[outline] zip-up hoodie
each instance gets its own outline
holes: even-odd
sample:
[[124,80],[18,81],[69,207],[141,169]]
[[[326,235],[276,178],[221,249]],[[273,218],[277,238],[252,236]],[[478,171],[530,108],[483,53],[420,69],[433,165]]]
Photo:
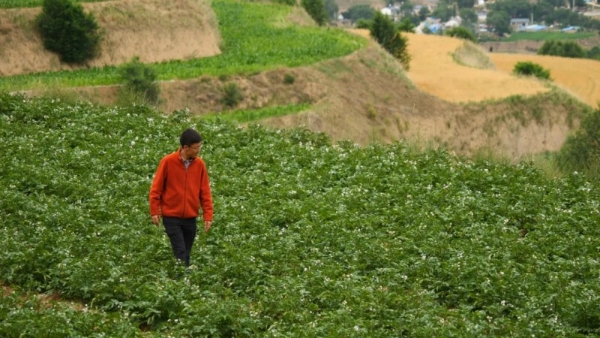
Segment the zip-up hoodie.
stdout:
[[150,215],[160,215],[168,217],[189,218],[196,218],[199,214],[199,208],[202,208],[204,221],[212,221],[213,217],[213,206],[209,183],[208,173],[204,161],[198,157],[194,158],[186,170],[183,160],[180,155],[181,148],[176,152],[166,155],[160,162],[151,187],[149,196],[150,202]]

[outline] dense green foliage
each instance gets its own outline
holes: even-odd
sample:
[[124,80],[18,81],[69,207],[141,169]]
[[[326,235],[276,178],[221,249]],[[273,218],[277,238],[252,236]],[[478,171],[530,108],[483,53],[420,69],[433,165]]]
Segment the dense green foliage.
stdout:
[[[284,66],[293,67],[314,63],[319,61],[346,55],[360,48],[366,43],[365,39],[338,29],[328,29],[316,27],[302,27],[294,25],[274,25],[273,22],[285,22],[292,8],[288,5],[245,2],[231,0],[213,0],[211,5],[217,15],[222,42],[222,54],[216,56],[189,60],[173,61],[150,65],[158,75],[160,80],[197,78],[202,75],[223,75],[256,72]],[[55,86],[77,86],[108,85],[120,83],[118,67],[107,66],[102,68],[94,68],[83,70],[54,72],[6,77],[0,77],[0,90],[21,90],[44,84]]]
[[329,22],[329,15],[326,9],[324,0],[301,0],[301,5],[319,26],[321,26]]
[[148,66],[140,62],[139,58],[135,57],[129,62],[119,67],[121,78],[124,84],[121,90],[138,95],[146,102],[152,104],[158,103],[160,94],[160,88],[157,82],[156,83],[157,76],[154,70]]
[[449,20],[454,14],[454,4],[450,4],[446,1],[440,1],[431,14],[434,17],[439,19],[443,22],[445,22]]
[[565,171],[580,171],[594,177],[600,177],[600,110],[596,110],[595,112],[591,113],[584,118],[579,129],[575,134],[568,137],[556,158],[559,168]]
[[[35,7],[39,7],[43,5],[44,0],[0,0],[0,8],[20,8]],[[102,2],[107,0],[75,0],[72,2]]]
[[[374,145],[362,148],[346,142],[333,146],[325,136],[302,130],[270,131],[255,125],[243,130],[225,122],[192,119],[184,110],[166,117],[145,107],[103,108],[84,103],[67,104],[44,98],[32,99],[0,93],[0,141],[2,145],[0,172],[0,280],[32,292],[57,291],[64,300],[76,300],[88,311],[73,311],[61,306],[34,312],[35,304],[16,295],[0,300],[0,336],[19,336],[25,327],[29,336],[67,335],[96,336],[133,336],[133,331],[142,336],[302,337],[581,337],[600,336],[600,264],[597,258],[600,241],[600,188],[577,173],[552,181],[528,165],[508,166],[459,158],[440,150],[418,153],[400,143],[388,146]],[[151,179],[161,155],[176,150],[179,132],[192,125],[204,135],[203,155],[211,176],[216,214],[210,234],[200,234],[192,254],[194,267],[185,279],[174,279],[178,272],[165,233],[149,223],[148,194]]]
[[511,18],[509,14],[503,11],[491,11],[487,13],[486,22],[489,27],[490,27],[491,31],[500,36],[511,33],[512,30],[510,26],[510,20]]
[[53,301],[51,297],[43,299],[33,292],[12,291],[6,294],[0,288],[0,336],[5,337],[100,337],[104,335],[110,337],[133,337],[141,331],[132,325],[130,320],[126,317],[114,312],[96,311],[80,304],[61,301]]
[[85,14],[83,7],[79,4],[74,3],[70,0],[44,0],[43,4],[42,11],[36,18],[36,27],[42,39],[45,48],[50,51],[57,53],[62,62],[71,63],[83,63],[88,60],[94,58],[99,52],[101,37],[98,25],[92,13]]
[[578,43],[571,41],[567,41],[547,40],[540,48],[536,54],[543,55],[549,55],[565,57],[574,58],[583,58],[587,56],[586,52]]
[[444,34],[448,36],[455,37],[462,39],[467,40],[474,42],[476,42],[477,39],[475,35],[471,30],[464,27],[455,27],[447,30],[446,30]]
[[332,20],[337,20],[339,11],[339,7],[336,1],[334,0],[326,0],[324,1],[325,7],[325,9],[329,19]]
[[345,20],[346,19],[353,21],[351,22],[356,22],[361,19],[369,20],[373,19],[376,12],[370,5],[366,4],[359,4],[350,7],[347,11],[341,13]]
[[600,60],[600,47],[596,46],[587,51],[587,57],[591,59],[593,59]]
[[529,76],[534,76],[540,79],[547,80],[551,80],[550,70],[544,68],[540,65],[536,63],[529,61],[523,61],[521,62],[517,62],[513,70],[514,74]]
[[411,57],[408,52],[408,39],[405,37],[398,31],[389,17],[379,12],[377,12],[370,27],[370,34],[383,48],[400,61],[405,70],[409,70]]
[[416,28],[414,24],[411,22],[409,18],[405,18],[399,22],[396,27],[396,28],[399,32],[403,32],[414,33]]

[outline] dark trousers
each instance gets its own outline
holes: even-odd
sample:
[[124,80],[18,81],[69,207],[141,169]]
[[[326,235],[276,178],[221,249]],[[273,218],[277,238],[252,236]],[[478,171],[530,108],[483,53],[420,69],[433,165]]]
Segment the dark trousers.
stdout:
[[169,237],[174,255],[177,259],[184,263],[187,268],[190,264],[190,254],[196,235],[197,231],[196,218],[187,218],[163,217],[163,223],[166,232]]

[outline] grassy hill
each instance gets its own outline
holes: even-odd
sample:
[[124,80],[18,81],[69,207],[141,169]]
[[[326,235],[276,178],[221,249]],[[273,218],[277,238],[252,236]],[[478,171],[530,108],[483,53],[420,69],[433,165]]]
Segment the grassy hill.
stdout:
[[[181,111],[167,117],[146,107],[113,108],[2,94],[0,98],[0,140],[2,144],[0,175],[0,247],[0,280],[9,285],[0,299],[0,335],[5,336],[260,336],[356,336],[383,337],[518,336],[523,335],[585,337],[600,334],[598,260],[599,187],[576,173],[553,181],[527,164],[508,166],[454,156],[444,151],[417,152],[404,143],[359,147],[347,141],[333,146],[326,136],[302,129],[270,130],[254,125],[242,129],[226,122],[201,119]],[[161,155],[176,149],[178,134],[190,125],[201,131],[205,139],[203,155],[212,178],[216,215],[210,234],[200,234],[193,252],[193,270],[183,279],[179,279],[165,233],[149,222],[147,196],[153,172]]]

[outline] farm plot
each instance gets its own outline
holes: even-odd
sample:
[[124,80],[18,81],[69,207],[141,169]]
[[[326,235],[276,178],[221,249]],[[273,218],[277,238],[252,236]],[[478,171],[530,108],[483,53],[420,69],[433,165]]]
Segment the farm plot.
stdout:
[[[25,327],[27,336],[110,336],[119,331],[125,336],[316,337],[475,337],[540,336],[592,337],[600,335],[600,264],[597,259],[600,237],[600,187],[575,172],[553,181],[528,165],[508,166],[459,158],[442,151],[415,152],[402,143],[361,148],[348,141],[333,146],[326,136],[301,129],[268,130],[254,124],[243,130],[228,123],[191,118],[185,110],[165,116],[144,106],[106,108],[78,102],[66,103],[44,98],[31,99],[0,93],[0,141],[2,145],[0,173],[0,281],[29,292],[54,293],[83,305],[83,312],[60,306],[46,312],[25,296],[16,295],[0,299],[0,336],[19,336]],[[147,197],[152,176],[161,155],[176,150],[179,132],[192,125],[204,135],[203,155],[211,175],[216,213],[212,232],[200,235],[193,251],[193,267],[184,279],[176,279],[181,267],[175,266],[165,234],[149,222]]]

